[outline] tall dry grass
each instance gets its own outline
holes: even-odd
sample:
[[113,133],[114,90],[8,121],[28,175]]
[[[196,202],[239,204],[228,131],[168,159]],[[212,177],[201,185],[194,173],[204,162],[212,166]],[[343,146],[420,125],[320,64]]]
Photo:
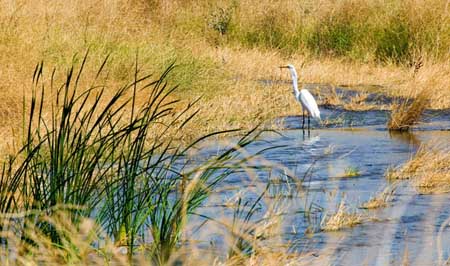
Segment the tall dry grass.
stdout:
[[421,146],[413,157],[403,165],[391,170],[387,172],[386,177],[391,180],[400,179],[409,179],[418,192],[423,194],[442,193],[450,192],[450,152],[447,143],[439,142],[433,143]]
[[[278,116],[298,113],[298,105],[293,99],[288,86],[280,85],[264,86],[257,79],[288,79],[275,68],[288,60],[298,66],[306,62],[300,72],[300,82],[320,82],[350,85],[373,84],[384,85],[383,92],[405,96],[408,87],[418,86],[433,89],[435,107],[450,107],[450,93],[448,89],[449,65],[448,3],[444,1],[387,1],[284,1],[280,2],[248,0],[244,1],[221,1],[101,0],[53,1],[51,5],[46,1],[0,0],[0,106],[0,128],[3,141],[0,145],[0,154],[17,150],[21,143],[22,114],[25,110],[22,101],[32,99],[31,78],[36,62],[43,60],[49,65],[64,69],[80,61],[73,55],[90,49],[90,62],[84,71],[87,81],[96,76],[96,68],[109,53],[113,59],[102,85],[105,97],[114,95],[118,88],[134,77],[135,58],[138,53],[139,65],[149,72],[160,73],[175,61],[178,68],[170,74],[170,85],[180,84],[177,94],[183,100],[173,110],[181,110],[185,103],[203,94],[203,101],[198,104],[201,111],[192,121],[195,127],[185,127],[180,138],[196,137],[209,132],[237,127],[249,128]],[[47,217],[45,222],[51,224],[64,236],[58,246],[45,234],[15,237],[8,235],[7,243],[25,243],[27,239],[34,244],[25,248],[29,253],[22,257],[24,264],[43,263],[102,263],[106,260],[121,263],[124,257],[110,239],[99,239],[108,242],[105,249],[94,250],[88,241],[92,241],[91,233],[100,229],[91,221],[83,221],[75,227],[64,218]],[[261,248],[250,256],[235,256],[220,264],[297,264],[299,257],[291,257],[283,249],[277,253]],[[415,73],[414,66],[421,55],[424,59],[423,67]],[[55,78],[56,84],[64,80],[65,73],[57,72]],[[52,109],[43,106],[42,117],[50,117]],[[143,97],[136,98],[137,102],[146,100],[149,92],[142,91]],[[1,259],[15,258],[7,249]],[[92,84],[80,81],[79,88],[87,88]],[[254,240],[255,235],[249,234],[242,237]],[[2,196],[13,198],[7,189]],[[113,229],[120,236],[122,226]],[[45,95],[55,101],[56,94]],[[46,77],[52,76],[45,68]],[[49,78],[43,78],[43,82],[50,82]],[[88,99],[90,105],[96,99]],[[175,133],[169,137],[177,138]]]
[[165,26],[163,30],[173,33],[181,32],[203,38],[214,44],[237,44],[249,47],[262,47],[268,49],[277,49],[288,54],[297,53],[342,56],[366,60],[383,60],[406,61],[415,59],[418,52],[437,57],[446,56],[449,46],[448,29],[444,25],[449,23],[448,2],[439,0],[423,1],[378,1],[356,0],[326,1],[267,1],[229,1],[217,0],[215,1],[173,1],[169,4],[162,1],[150,1],[149,6],[157,22]]
[[357,225],[362,223],[363,219],[363,215],[352,210],[347,206],[343,200],[339,205],[335,213],[329,214],[322,219],[321,226],[322,231],[337,231],[345,228],[349,228]]
[[[108,83],[113,86],[120,84],[132,76],[134,59],[138,50],[141,66],[152,72],[160,72],[175,60],[179,71],[172,72],[171,83],[180,85],[177,95],[189,101],[203,95],[197,128],[184,131],[186,136],[197,136],[199,131],[210,132],[236,126],[247,128],[282,115],[298,114],[299,108],[291,96],[289,86],[264,86],[255,80],[262,79],[289,79],[278,71],[277,66],[289,62],[297,66],[304,65],[299,71],[300,82],[313,82],[352,86],[371,85],[383,85],[381,92],[404,97],[412,87],[432,90],[432,108],[450,107],[450,91],[447,86],[450,69],[448,26],[448,4],[443,0],[409,1],[407,5],[400,1],[369,1],[365,0],[319,1],[221,1],[100,0],[56,1],[51,6],[45,1],[22,1],[0,0],[0,65],[0,84],[2,100],[0,107],[0,127],[4,141],[0,146],[1,151],[11,150],[19,129],[22,97],[30,98],[30,78],[35,63],[44,60],[50,65],[64,68],[71,64],[75,53],[81,54],[90,49],[92,62],[100,63],[106,54],[112,54]],[[414,74],[414,66],[421,57],[424,65]],[[95,73],[92,68],[85,73]],[[396,47],[403,42],[408,45]]]
[[425,89],[417,93],[418,94],[414,96],[410,96],[404,99],[398,101],[394,103],[391,107],[392,110],[387,125],[388,130],[408,131],[415,125],[419,123],[423,113],[429,105],[429,99],[430,91]]

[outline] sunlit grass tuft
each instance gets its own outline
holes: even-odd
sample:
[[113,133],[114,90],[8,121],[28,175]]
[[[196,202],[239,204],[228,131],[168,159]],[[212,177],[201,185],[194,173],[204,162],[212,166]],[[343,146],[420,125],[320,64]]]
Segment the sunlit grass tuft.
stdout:
[[374,197],[372,198],[366,202],[361,205],[361,208],[366,209],[375,209],[382,208],[387,206],[386,200],[384,198],[380,197]]
[[388,206],[388,202],[391,201],[391,200],[396,188],[396,184],[394,184],[386,187],[382,192],[375,196],[371,198],[360,206],[360,208],[365,209],[376,209],[386,207]]
[[352,227],[362,223],[363,219],[362,215],[357,213],[356,211],[352,211],[347,207],[343,201],[342,201],[339,206],[335,213],[325,216],[321,223],[321,229],[324,231],[337,231],[346,228]]
[[345,172],[343,177],[356,177],[361,175],[361,173],[358,167],[349,166],[345,168]]
[[393,104],[391,107],[391,113],[387,125],[388,130],[407,131],[411,129],[411,127],[419,123],[423,113],[429,104],[430,94],[430,90],[423,89],[414,97],[409,97]]
[[[53,215],[48,215],[41,211],[4,214],[0,217],[2,224],[0,235],[2,242],[0,249],[0,262],[4,265],[53,265],[57,264],[70,265],[100,265],[108,261],[115,263],[126,264],[127,260],[126,256],[120,254],[113,242],[92,219],[87,218],[83,218],[75,223],[72,220],[67,207],[61,206],[53,209]],[[59,242],[55,242],[45,229],[38,224],[46,224],[52,227],[59,236]],[[25,221],[25,225],[22,231],[18,236],[13,230],[17,220]],[[30,221],[25,218],[32,215],[36,215],[36,223]],[[94,244],[98,244],[102,242],[102,248],[95,248]]]
[[339,171],[339,174],[335,177],[338,178],[351,178],[361,176],[361,172],[359,168],[355,166],[348,166],[344,168],[343,172]]
[[442,193],[450,192],[450,152],[445,143],[437,142],[437,143],[422,145],[413,157],[403,165],[393,169],[388,170],[385,177],[392,180],[402,180],[409,179],[419,193],[425,194]]

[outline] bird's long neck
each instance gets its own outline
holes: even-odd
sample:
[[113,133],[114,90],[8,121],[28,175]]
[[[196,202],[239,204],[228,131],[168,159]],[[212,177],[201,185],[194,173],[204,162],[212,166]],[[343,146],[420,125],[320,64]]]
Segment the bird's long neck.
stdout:
[[300,93],[298,87],[298,81],[297,74],[293,72],[292,75],[293,90],[296,97],[298,97]]

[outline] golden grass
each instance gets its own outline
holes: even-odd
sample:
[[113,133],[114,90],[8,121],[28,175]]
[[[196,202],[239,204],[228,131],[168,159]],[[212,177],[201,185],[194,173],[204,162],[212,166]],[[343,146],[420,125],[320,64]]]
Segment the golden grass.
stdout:
[[308,263],[305,259],[306,255],[299,256],[294,254],[290,254],[287,252],[275,252],[269,249],[266,249],[257,254],[251,256],[247,258],[231,258],[224,262],[215,263],[214,265],[220,266],[249,265],[247,266],[258,265],[270,266],[285,265],[308,265]]
[[[87,218],[83,218],[77,224],[71,223],[71,218],[64,208],[59,209],[55,208],[52,217],[44,214],[34,217],[39,221],[50,225],[57,233],[60,238],[60,243],[56,244],[46,231],[32,223],[25,227],[21,234],[17,234],[13,228],[17,221],[24,220],[31,213],[1,214],[0,219],[1,227],[0,236],[4,242],[0,246],[0,262],[4,265],[146,265],[154,264],[145,244],[139,247],[133,257],[133,261],[129,260],[127,247],[110,238],[94,220]],[[308,265],[302,261],[308,255],[289,252],[289,245],[277,238],[281,229],[279,215],[272,212],[265,215],[269,218],[260,223],[246,222],[234,226],[234,235],[225,233],[224,239],[232,244],[236,237],[243,238],[254,247],[250,254],[239,253],[242,251],[237,249],[232,256],[218,256],[214,248],[197,248],[195,241],[187,239],[182,246],[172,252],[168,265],[182,261],[186,265],[281,265]],[[223,234],[219,227],[205,233],[205,237],[212,233]],[[225,218],[220,220],[225,227],[232,226],[232,222]],[[246,228],[253,229],[254,234],[247,233]],[[7,241],[8,245],[6,250],[3,245]],[[271,245],[267,246],[265,241],[270,241]],[[223,250],[218,252],[223,254]]]
[[[43,232],[41,228],[30,225],[23,231],[23,235],[16,235],[13,229],[9,231],[4,229],[9,228],[8,216],[3,216],[0,218],[3,226],[1,233],[1,238],[7,240],[9,249],[5,250],[3,246],[0,249],[1,263],[8,265],[55,265],[59,264],[70,265],[103,265],[106,260],[119,265],[126,265],[127,261],[127,257],[117,248],[109,238],[105,238],[104,234],[95,222],[90,219],[83,218],[80,222],[78,226],[70,222],[70,219],[64,211],[58,211],[58,213],[51,217],[47,216],[38,216],[39,221],[51,224],[61,237],[61,243],[55,244],[49,236]],[[103,238],[103,248],[97,249],[92,245],[93,241],[98,241]],[[14,218],[25,219],[21,214],[14,214]],[[29,241],[23,241],[22,237],[26,237]]]
[[[218,36],[208,25],[206,20],[217,7],[229,8],[231,1],[101,0],[54,1],[50,6],[47,1],[0,0],[0,99],[0,128],[1,132],[0,155],[15,149],[21,138],[22,100],[30,98],[31,77],[36,63],[44,60],[46,64],[45,72],[50,74],[52,67],[57,67],[56,85],[72,62],[74,54],[82,54],[90,48],[90,63],[87,67],[85,85],[94,77],[98,66],[107,54],[111,53],[112,59],[108,78],[105,82],[111,90],[111,94],[131,76],[135,57],[138,50],[140,67],[147,73],[159,73],[174,59],[179,66],[171,77],[172,85],[179,84],[180,109],[190,101],[204,95],[197,106],[201,111],[182,132],[173,132],[174,137],[184,141],[215,131],[233,128],[250,128],[280,116],[300,114],[300,107],[292,95],[291,84],[262,85],[258,79],[289,80],[288,73],[281,73],[277,67],[288,62],[298,66],[300,82],[351,86],[362,92],[344,108],[353,109],[375,108],[363,104],[367,85],[381,85],[377,92],[398,96],[408,96],[411,88],[429,91],[430,108],[450,108],[450,59],[447,52],[450,34],[446,34],[449,17],[445,10],[446,1],[393,1],[391,6],[385,6],[385,1],[270,1],[245,0],[237,2],[235,20],[230,27],[234,27],[234,36]],[[244,34],[267,27],[269,22],[284,29],[283,40],[294,44],[299,24],[307,30],[320,29],[320,23],[347,13],[345,20],[353,16],[358,24],[370,14],[370,22],[383,26],[384,18],[395,19],[400,12],[412,27],[414,40],[425,40],[420,37],[432,31],[432,42],[413,42],[420,45],[415,53],[423,56],[423,67],[386,61],[381,64],[374,59],[372,44],[367,39],[353,47],[352,51],[340,57],[330,54],[317,56],[307,50],[304,43],[297,46],[273,47],[261,44],[251,45],[240,40]],[[64,222],[64,218],[59,228],[72,238],[64,246],[66,253],[52,245],[50,239],[37,234],[31,235],[38,245],[25,248],[32,253],[20,257],[21,264],[31,265],[44,264],[105,264],[105,259],[126,266],[126,259],[110,240],[102,250],[94,250],[89,242],[100,229],[90,220],[83,221],[80,229]],[[234,257],[222,263],[215,261],[216,265],[298,265],[301,257],[262,248],[250,257]],[[424,173],[418,180],[419,187],[429,191],[448,187],[448,156],[436,156],[432,163],[438,171],[429,166],[417,167],[414,176]],[[335,230],[360,223],[362,218],[341,204],[336,214],[326,218],[323,223],[324,230]],[[149,264],[143,257],[142,264]],[[4,259],[9,254],[1,254]],[[51,111],[49,107],[43,113]]]
[[326,216],[321,223],[321,229],[324,231],[337,231],[346,228],[352,227],[362,223],[362,215],[350,210],[342,200],[336,212],[333,214]]
[[[447,53],[438,57],[423,53],[422,66],[418,71],[414,65],[388,63],[381,64],[372,60],[351,60],[351,55],[341,57],[329,56],[315,56],[302,49],[294,49],[287,55],[285,50],[261,45],[250,46],[233,40],[234,36],[214,36],[214,29],[208,28],[207,19],[218,7],[226,9],[231,6],[231,1],[177,1],[101,0],[57,1],[50,6],[46,1],[18,1],[0,0],[0,63],[3,67],[0,71],[0,84],[2,103],[0,107],[1,153],[9,151],[20,135],[22,104],[23,97],[29,100],[31,77],[36,63],[44,59],[46,65],[45,72],[50,73],[52,67],[58,67],[60,76],[72,62],[74,54],[82,54],[90,47],[90,64],[85,72],[94,77],[96,68],[109,52],[112,56],[108,81],[109,87],[114,88],[119,86],[132,75],[134,59],[138,50],[140,67],[147,73],[159,73],[174,59],[179,66],[171,76],[172,84],[180,84],[178,95],[182,100],[180,107],[202,95],[204,99],[197,105],[201,110],[191,127],[187,127],[183,132],[185,139],[192,139],[206,132],[234,128],[250,128],[280,116],[300,114],[300,106],[292,96],[290,84],[261,85],[258,79],[279,80],[290,80],[288,73],[282,73],[277,67],[282,64],[291,63],[298,67],[299,82],[330,84],[334,86],[344,85],[361,90],[361,94],[343,107],[352,110],[364,110],[376,108],[362,103],[367,89],[366,85],[381,85],[376,91],[396,96],[407,96],[411,88],[430,90],[431,108],[450,108],[450,91],[448,87],[450,72],[450,59]],[[348,12],[363,16],[376,14],[393,18],[396,12],[418,15],[406,18],[418,29],[423,25],[446,25],[441,23],[447,19],[441,12],[442,1],[432,0],[435,5],[416,2],[402,9],[402,4],[387,8],[381,3],[361,0],[355,2],[349,1],[310,3],[295,1],[280,2],[247,0],[238,2],[234,9],[232,26],[235,35],[259,29],[266,19],[281,27],[288,36],[295,35],[297,26],[306,24],[310,30],[332,16]],[[446,42],[447,35],[441,34],[441,45]],[[430,12],[436,16],[424,16]],[[291,37],[285,41],[293,42]]]
[[[337,93],[336,89],[333,85],[328,91],[324,91],[319,89],[316,90],[317,96],[317,101],[319,105],[331,107],[335,107],[339,106],[345,110],[358,111],[366,111],[375,109],[380,110],[388,109],[386,105],[367,103],[366,100],[369,95],[369,91],[362,91],[353,96],[347,96],[350,98],[346,99],[344,93]],[[355,88],[355,90],[359,90],[362,88]]]
[[362,204],[361,208],[366,209],[375,209],[382,208],[387,206],[386,200],[384,198],[380,197],[373,197],[368,201]]
[[419,123],[423,113],[429,104],[429,99],[430,91],[424,89],[424,90],[418,92],[416,96],[409,97],[399,102],[394,103],[391,108],[391,113],[387,125],[388,130],[408,131],[411,127]]
[[391,201],[391,199],[396,188],[396,184],[392,184],[392,185],[387,186],[382,192],[375,196],[371,198],[360,206],[360,208],[365,209],[376,209],[386,207],[388,206],[387,202]]
[[422,145],[411,159],[402,166],[395,169],[392,169],[387,172],[386,177],[391,180],[402,180],[407,179],[411,180],[412,184],[416,189],[418,193],[424,194],[443,193],[450,192],[450,151],[446,143],[434,143],[432,144]]

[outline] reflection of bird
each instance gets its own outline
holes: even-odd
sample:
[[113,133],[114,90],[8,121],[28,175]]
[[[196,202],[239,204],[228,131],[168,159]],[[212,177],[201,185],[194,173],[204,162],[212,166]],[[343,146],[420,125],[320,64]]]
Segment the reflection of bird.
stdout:
[[290,64],[286,66],[282,66],[279,68],[287,68],[290,70],[292,78],[294,94],[296,99],[301,103],[302,107],[302,116],[303,118],[302,129],[304,129],[305,119],[305,111],[307,111],[308,119],[308,130],[310,127],[310,117],[320,120],[320,112],[317,104],[313,96],[308,90],[304,89],[298,90],[298,85],[297,81],[298,77],[294,66]]

